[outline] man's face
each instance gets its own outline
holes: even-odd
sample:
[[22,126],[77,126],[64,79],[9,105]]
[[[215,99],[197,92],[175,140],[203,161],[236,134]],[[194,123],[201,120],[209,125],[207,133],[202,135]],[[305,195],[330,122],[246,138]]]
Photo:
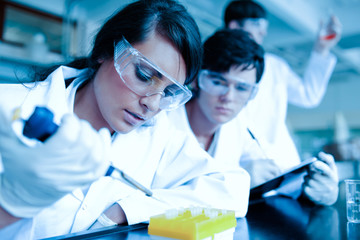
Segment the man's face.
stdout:
[[244,70],[239,67],[231,68],[228,72],[220,74],[218,73],[214,73],[220,76],[214,76],[211,72],[202,80],[204,80],[203,84],[200,84],[200,92],[197,100],[201,110],[210,122],[217,124],[223,124],[233,119],[246,104],[255,88],[256,74],[256,70],[255,68]]
[[244,19],[241,25],[237,22],[229,25],[229,28],[234,29],[240,29],[247,32],[252,36],[256,43],[260,45],[262,45],[264,38],[267,34],[268,25],[268,21],[266,19],[262,18],[247,18],[249,19]]

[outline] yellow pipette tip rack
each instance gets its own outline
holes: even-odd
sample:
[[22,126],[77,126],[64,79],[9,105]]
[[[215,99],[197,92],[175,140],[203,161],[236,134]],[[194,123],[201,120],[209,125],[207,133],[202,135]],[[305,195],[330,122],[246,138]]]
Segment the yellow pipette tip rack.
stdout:
[[163,214],[151,217],[148,228],[148,232],[151,236],[152,239],[175,239],[198,240],[233,239],[233,235],[236,225],[236,220],[234,211],[216,209],[210,208],[192,207],[185,209],[173,209],[167,211]]

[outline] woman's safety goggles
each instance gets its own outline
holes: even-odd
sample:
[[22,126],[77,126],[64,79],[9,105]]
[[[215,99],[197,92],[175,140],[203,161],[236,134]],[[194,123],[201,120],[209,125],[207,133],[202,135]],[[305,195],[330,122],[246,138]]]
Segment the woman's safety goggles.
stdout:
[[200,89],[204,90],[206,92],[211,95],[216,96],[220,96],[224,95],[228,93],[230,89],[230,85],[233,85],[235,92],[236,96],[243,99],[251,99],[255,96],[257,92],[258,86],[255,84],[246,83],[245,81],[240,79],[226,78],[221,74],[219,73],[206,70],[202,70],[199,75],[198,81]]
[[186,103],[190,99],[192,95],[191,91],[171,77],[141,54],[137,49],[133,48],[127,40],[124,38],[117,43],[114,49],[114,66],[124,84],[132,91],[138,95],[143,96],[151,96],[157,94],[161,96],[159,108],[163,110],[169,110],[174,109],[181,105]]

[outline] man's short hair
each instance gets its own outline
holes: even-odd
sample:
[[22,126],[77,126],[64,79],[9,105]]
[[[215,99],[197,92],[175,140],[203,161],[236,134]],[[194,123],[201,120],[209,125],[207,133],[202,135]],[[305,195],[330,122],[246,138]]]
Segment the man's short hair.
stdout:
[[205,41],[203,45],[203,49],[204,53],[203,58],[203,64],[202,69],[223,73],[228,72],[233,67],[241,67],[243,70],[255,68],[256,70],[256,82],[259,82],[264,70],[264,51],[262,47],[253,40],[247,32],[240,30],[223,29],[216,32]]
[[229,24],[232,20],[236,20],[242,27],[242,23],[244,19],[251,18],[266,18],[266,12],[264,8],[259,4],[253,1],[249,0],[237,0],[229,3],[225,10],[224,19],[225,25],[227,28]]

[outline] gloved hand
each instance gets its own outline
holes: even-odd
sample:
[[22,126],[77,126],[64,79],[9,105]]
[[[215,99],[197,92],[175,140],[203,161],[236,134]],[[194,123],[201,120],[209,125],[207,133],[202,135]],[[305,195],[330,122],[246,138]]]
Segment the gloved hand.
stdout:
[[335,203],[337,199],[339,189],[338,186],[338,177],[337,168],[333,156],[324,152],[320,152],[318,156],[320,161],[317,161],[310,165],[308,172],[308,175],[303,179],[305,179],[303,191],[308,198],[312,201],[317,204],[327,205],[331,205]]
[[79,119],[73,115],[68,115],[64,116],[58,130],[42,144],[33,147],[29,147],[19,140],[13,131],[8,117],[0,110],[0,154],[4,169],[3,173],[0,176],[0,205],[10,213],[17,217],[32,217],[45,207],[50,205],[68,193],[72,192],[74,189],[87,186],[95,180],[104,175],[110,163],[109,158],[111,147],[111,139],[108,129],[103,129],[98,132],[92,128],[88,122]]
[[329,22],[325,24],[321,22],[316,42],[315,41],[314,49],[315,51],[321,54],[328,54],[328,53],[332,47],[333,48],[339,41],[341,37],[342,27],[342,25],[337,17],[333,15],[333,16],[330,17]]
[[249,160],[242,162],[240,160],[240,165],[249,173],[251,180],[250,186],[251,188],[261,184],[279,175],[280,175],[281,172],[279,168],[272,159],[257,159],[255,160]]

